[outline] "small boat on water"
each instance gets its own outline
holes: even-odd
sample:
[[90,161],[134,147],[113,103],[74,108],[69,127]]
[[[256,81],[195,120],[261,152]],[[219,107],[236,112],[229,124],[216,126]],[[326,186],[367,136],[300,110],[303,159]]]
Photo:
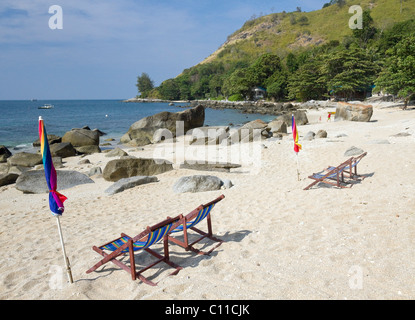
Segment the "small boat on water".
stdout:
[[50,109],[54,108],[54,106],[50,104],[44,104],[43,106],[39,106],[38,109]]

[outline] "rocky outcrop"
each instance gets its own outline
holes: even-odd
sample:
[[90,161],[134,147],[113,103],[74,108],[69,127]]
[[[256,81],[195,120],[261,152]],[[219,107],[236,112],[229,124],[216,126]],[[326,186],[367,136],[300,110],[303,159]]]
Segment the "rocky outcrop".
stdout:
[[156,131],[160,129],[166,129],[171,133],[171,137],[175,137],[178,132],[176,132],[176,122],[182,121],[184,126],[184,133],[191,129],[203,126],[205,117],[205,111],[203,106],[199,105],[197,107],[183,111],[175,113],[165,111],[142,119],[132,124],[128,131],[121,139],[121,143],[129,143],[132,141],[137,140],[141,146],[146,139],[152,143],[156,143],[163,139],[162,135],[156,134],[159,138],[154,139]]
[[373,113],[373,108],[371,105],[355,104],[348,103],[344,102],[338,102],[336,109],[335,117],[335,121],[338,120],[346,120],[351,121],[366,122],[370,121],[371,117]]
[[173,169],[172,163],[165,160],[145,158],[123,157],[124,158],[116,159],[112,160],[107,163],[103,171],[103,176],[105,180],[115,182],[123,178],[127,178],[135,176],[150,176],[160,174],[169,171]]
[[67,142],[71,143],[73,147],[78,147],[92,145],[97,145],[98,147],[99,143],[100,133],[97,131],[90,130],[86,129],[81,129],[75,128],[70,131],[66,132],[64,136],[62,137],[62,141],[63,143]]

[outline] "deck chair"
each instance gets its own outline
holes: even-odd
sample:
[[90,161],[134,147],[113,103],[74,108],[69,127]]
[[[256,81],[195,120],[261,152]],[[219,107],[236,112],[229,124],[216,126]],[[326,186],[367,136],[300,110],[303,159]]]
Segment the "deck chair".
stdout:
[[[142,273],[159,263],[164,262],[176,270],[168,275],[176,275],[182,268],[174,263],[169,259],[168,242],[167,234],[181,223],[182,215],[175,218],[169,218],[151,227],[148,227],[142,232],[133,238],[123,233],[122,232],[121,237],[100,246],[93,246],[93,250],[105,257],[85,272],[87,273],[91,273],[101,266],[110,261],[131,274],[132,280],[136,280],[137,276],[143,282],[152,286],[155,286],[156,284],[142,275]],[[136,272],[136,267],[134,255],[135,251],[145,251],[156,257],[158,260]],[[162,238],[164,242],[164,256],[159,254],[149,247],[160,241]],[[118,260],[116,258],[129,253],[129,266]],[[104,251],[112,252],[109,254]]]
[[308,177],[314,181],[303,190],[309,189],[316,184],[320,182],[331,185],[341,188],[346,188],[341,183],[345,183],[344,178],[344,172],[348,167],[351,168],[351,164],[353,159],[353,156],[347,160],[336,167],[329,167],[317,173],[314,173]]
[[[365,176],[357,174],[357,165],[362,159],[364,157],[367,155],[367,152],[365,152],[363,153],[357,157],[353,157],[352,162],[351,160],[351,164],[350,168],[348,165],[345,169],[345,173],[347,173],[349,177],[350,178],[354,180],[359,180],[360,177],[362,180],[365,179]],[[333,167],[329,167],[328,169],[335,168]]]
[[[170,235],[168,237],[169,240],[178,245],[182,247],[187,251],[191,250],[196,253],[203,255],[208,255],[215,249],[220,246],[224,241],[213,236],[212,230],[211,217],[211,212],[216,203],[222,200],[226,196],[222,195],[211,202],[201,205],[183,217],[181,224],[171,231]],[[200,250],[195,248],[194,245],[200,241],[205,238],[207,238],[215,242],[218,242],[218,244],[206,252]],[[189,237],[188,230],[192,230],[196,232],[202,236],[191,243],[189,243]],[[195,227],[199,223],[204,220],[206,218],[208,231],[207,233]],[[178,233],[183,231],[183,242],[176,237],[172,237],[174,233]]]

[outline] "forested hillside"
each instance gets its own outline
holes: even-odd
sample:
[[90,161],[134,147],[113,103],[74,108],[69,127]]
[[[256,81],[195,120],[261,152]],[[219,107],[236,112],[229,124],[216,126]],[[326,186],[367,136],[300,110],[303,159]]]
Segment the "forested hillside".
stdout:
[[[335,96],[346,99],[363,98],[374,90],[386,92],[408,99],[415,91],[415,0],[374,0],[356,1],[332,0],[324,5],[322,9],[310,12],[301,12],[300,7],[294,12],[283,12],[250,19],[240,29],[233,33],[221,47],[198,65],[185,70],[175,78],[165,80],[160,86],[140,93],[142,97],[157,98],[170,100],[207,99],[223,99],[236,100],[253,99],[253,88],[258,87],[265,89],[267,99],[276,101],[322,99]],[[349,8],[358,4],[362,10],[362,28],[357,28],[359,11]]]

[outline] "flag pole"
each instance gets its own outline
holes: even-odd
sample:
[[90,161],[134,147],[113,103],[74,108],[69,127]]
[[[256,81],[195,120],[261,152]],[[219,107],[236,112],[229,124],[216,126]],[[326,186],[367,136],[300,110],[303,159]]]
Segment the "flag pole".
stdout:
[[298,181],[300,181],[299,165],[298,153],[297,151],[296,155],[297,165],[297,173]]
[[69,282],[72,283],[73,283],[73,279],[69,261],[68,257],[67,257],[63,239],[62,231],[60,222],[59,215],[55,215],[57,222],[60,239],[61,244],[64,258]]

